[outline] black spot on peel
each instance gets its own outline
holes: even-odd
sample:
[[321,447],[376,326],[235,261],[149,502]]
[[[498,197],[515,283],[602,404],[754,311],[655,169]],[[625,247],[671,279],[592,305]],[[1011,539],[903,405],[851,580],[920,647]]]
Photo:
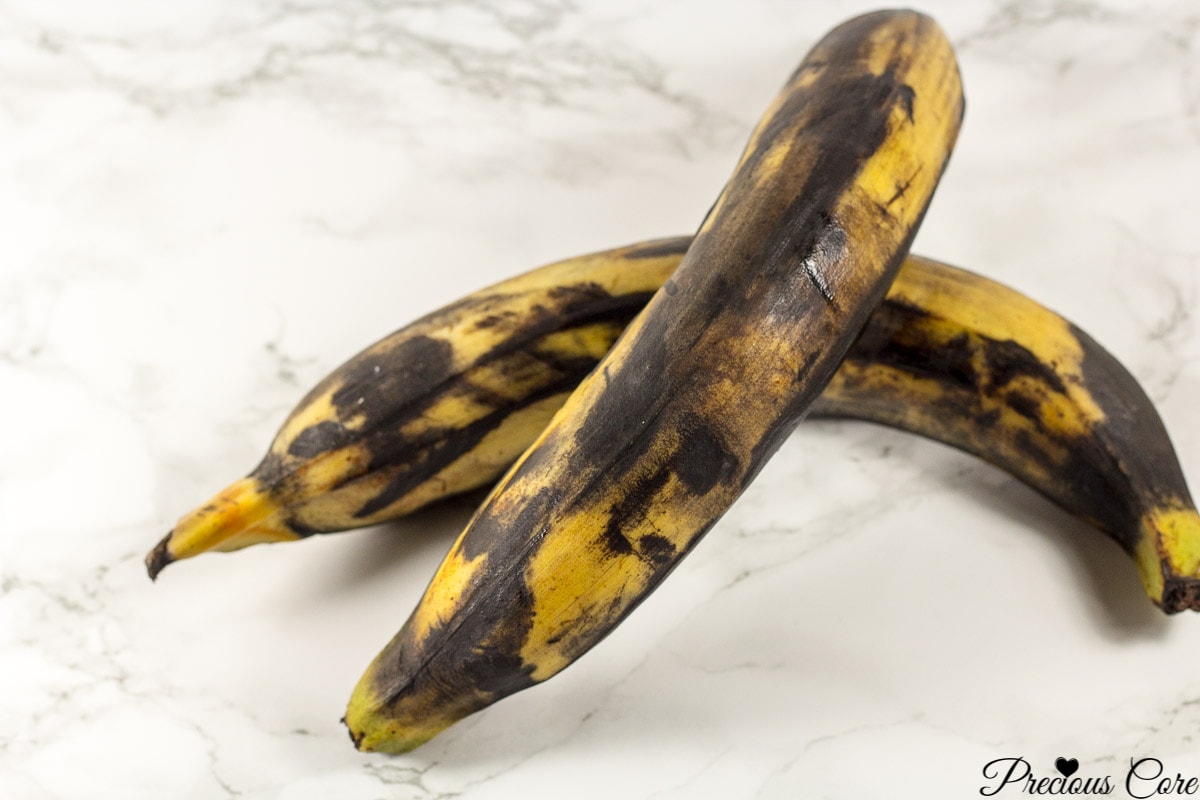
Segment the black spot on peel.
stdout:
[[1018,414],[1030,420],[1040,427],[1042,423],[1039,411],[1039,404],[1037,400],[1022,392],[1010,391],[1005,396],[1005,404]]
[[286,519],[286,524],[289,530],[299,537],[304,538],[315,535],[326,533],[335,532],[330,530],[313,527],[291,516]]
[[415,403],[429,399],[431,388],[439,385],[452,375],[454,352],[449,342],[424,335],[416,335],[383,352],[356,356],[345,368],[342,387],[333,394],[332,401],[342,421],[364,414],[368,420],[386,420]]
[[623,532],[623,521],[611,516],[603,533],[602,540],[607,552],[612,556],[618,557],[630,555],[634,552],[633,545]]
[[979,414],[975,418],[978,424],[981,428],[988,429],[994,428],[1001,418],[1001,410],[993,408]]
[[676,475],[692,494],[699,496],[707,494],[716,484],[726,481],[738,471],[738,460],[725,446],[715,431],[698,418],[691,417],[679,431],[680,444],[672,463]]
[[670,471],[664,468],[660,468],[647,475],[641,476],[631,482],[619,501],[613,504],[609,512],[608,521],[601,537],[602,542],[609,554],[615,557],[627,556],[636,552],[633,544],[625,533],[624,529],[636,527],[642,520],[650,505],[666,483],[670,476]]
[[301,458],[312,458],[323,453],[335,450],[345,445],[348,438],[348,430],[339,422],[326,420],[306,428],[298,434],[289,446],[288,451],[289,455]]
[[[495,549],[497,544],[512,540],[516,531],[535,539],[544,533],[544,522],[547,511],[563,498],[559,487],[548,485],[541,487],[530,496],[523,498],[515,513],[484,515],[473,521],[459,545],[464,559],[472,560]],[[504,569],[503,565],[493,566],[488,569]]]
[[512,318],[513,314],[510,312],[491,314],[480,319],[475,322],[475,329],[480,330],[486,330],[494,327]]
[[905,331],[918,331],[936,321],[925,309],[889,299],[881,307],[881,313],[873,314],[845,357],[868,366],[884,366],[943,383],[949,380],[955,386],[977,391],[980,377],[973,360],[978,345],[964,332],[938,347],[932,347],[917,334],[906,334]]
[[983,350],[986,366],[986,384],[993,389],[1006,386],[1018,377],[1027,376],[1047,386],[1056,393],[1065,394],[1066,388],[1061,378],[1050,365],[1044,364],[1029,350],[1013,340],[996,340],[988,339]]
[[283,458],[272,449],[270,450],[249,476],[257,478],[262,485],[268,489],[276,487],[285,476]]
[[642,557],[650,562],[657,568],[661,568],[670,562],[675,555],[676,550],[673,544],[665,537],[655,534],[648,534],[642,536],[638,541],[638,548]]
[[914,105],[916,94],[912,86],[906,84],[902,84],[897,91],[900,103],[905,112],[910,124],[914,123]]
[[665,294],[673,296],[678,292],[678,286],[672,280],[668,278],[663,285],[662,289]]
[[525,663],[520,654],[528,635],[533,618],[534,596],[522,579],[516,587],[507,612],[500,617],[494,610],[480,615],[480,619],[491,631],[483,640],[483,646],[474,648],[453,669],[453,678],[457,678],[460,671],[476,689],[502,696],[507,695],[533,684],[531,677],[535,665]]

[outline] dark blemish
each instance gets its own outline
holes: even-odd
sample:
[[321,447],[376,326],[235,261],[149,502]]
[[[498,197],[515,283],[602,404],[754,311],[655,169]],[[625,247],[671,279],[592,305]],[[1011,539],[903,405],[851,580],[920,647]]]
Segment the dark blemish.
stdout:
[[562,487],[548,485],[540,487],[532,496],[522,499],[516,512],[487,514],[479,516],[468,528],[459,546],[463,557],[468,560],[473,560],[485,553],[503,548],[519,537],[544,537],[546,516],[553,507],[563,499]]
[[640,244],[632,246],[625,251],[622,257],[632,259],[644,259],[668,256],[683,256],[693,239],[686,237],[673,237]]
[[503,313],[492,314],[477,320],[474,327],[479,330],[485,330],[496,326],[514,316],[513,312],[501,312]]
[[1001,411],[994,408],[976,415],[976,419],[980,427],[991,429],[1001,420]]
[[1060,377],[1051,366],[1044,364],[1028,349],[1012,340],[988,340],[984,350],[988,386],[994,389],[1008,384],[1020,376],[1027,376],[1050,387],[1055,393],[1066,394],[1066,389]]
[[655,534],[648,534],[641,537],[638,542],[640,554],[644,559],[648,561],[656,568],[661,568],[670,562],[676,553],[674,545],[665,537]]
[[1083,353],[1081,363],[1082,385],[1102,409],[1106,418],[1096,427],[1105,429],[1103,439],[1137,442],[1138,446],[1125,453],[1121,468],[1127,472],[1139,491],[1159,497],[1164,506],[1170,498],[1184,498],[1188,507],[1193,506],[1179,460],[1167,431],[1153,403],[1137,380],[1121,363],[1083,331],[1072,324],[1069,329],[1081,346]]
[[642,521],[649,506],[665,484],[670,474],[668,470],[660,468],[651,474],[639,477],[631,482],[623,495],[610,509],[607,524],[602,534],[601,541],[611,555],[619,557],[634,553],[633,545],[623,531],[625,526],[636,527]]
[[257,467],[249,475],[255,477],[268,490],[276,487],[282,481],[285,476],[282,457],[272,449],[264,457]]
[[932,348],[921,343],[919,333],[917,345],[908,344],[901,335],[906,330],[919,329],[932,316],[924,309],[888,299],[881,308],[888,312],[873,314],[847,354],[847,358],[868,365],[887,366],[941,383],[951,381],[959,387],[978,391],[980,379],[972,358],[978,348],[966,333],[959,334],[940,347]]
[[678,290],[677,284],[672,280],[668,278],[663,285],[662,289],[667,295],[674,296]]
[[712,428],[696,417],[692,417],[683,423],[679,433],[680,443],[673,462],[675,474],[693,495],[700,496],[706,494],[716,485],[729,479],[738,470],[738,460],[727,448]]
[[1040,427],[1042,427],[1040,415],[1038,414],[1039,404],[1036,400],[1023,393],[1014,391],[1009,391],[1006,396],[1006,404],[1014,411],[1018,414],[1032,421]]
[[910,124],[914,123],[914,111],[915,91],[912,86],[905,84],[901,84],[897,90],[900,102],[905,111]]
[[532,685],[531,675],[535,668],[534,664],[526,664],[520,653],[529,626],[514,625],[502,620],[500,631],[512,631],[520,636],[504,636],[498,644],[490,642],[482,647],[473,647],[455,671],[455,677],[460,681],[465,678],[467,684],[475,689],[494,694],[502,697]]
[[286,525],[291,532],[302,538],[306,538],[310,536],[327,533],[342,531],[340,527],[334,530],[318,529],[301,522],[290,515],[286,521]]
[[1015,432],[1013,441],[1017,449],[1038,463],[1043,464],[1051,463],[1052,461],[1042,446],[1035,440],[1033,435],[1027,430],[1022,428]]
[[454,352],[450,342],[423,335],[415,335],[384,352],[359,354],[343,369],[344,383],[331,399],[342,421],[361,414],[369,420],[378,421],[390,418],[410,404],[429,399],[432,390],[452,375]]
[[342,447],[348,439],[348,430],[339,422],[326,420],[306,428],[297,435],[288,448],[289,455],[304,459],[310,459],[322,454]]
[[615,514],[611,514],[602,536],[602,540],[606,549],[611,556],[624,556],[633,553],[633,548],[632,544],[622,531],[623,520],[615,518]]
[[438,671],[431,677],[443,686],[466,685],[476,692],[481,691],[502,697],[532,685],[532,675],[535,665],[526,663],[520,654],[532,625],[534,614],[534,594],[521,577],[520,569],[509,580],[494,580],[506,572],[505,564],[492,568],[486,568],[490,579],[498,586],[506,584],[512,588],[505,592],[503,601],[475,605],[462,626],[447,637],[441,637],[452,649],[451,657],[438,659]]

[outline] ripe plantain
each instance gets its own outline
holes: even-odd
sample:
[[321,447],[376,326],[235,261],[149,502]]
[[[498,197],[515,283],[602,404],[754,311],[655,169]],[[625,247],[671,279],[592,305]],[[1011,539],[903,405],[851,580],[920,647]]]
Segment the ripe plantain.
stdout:
[[408,622],[368,668],[352,695],[345,720],[359,749],[401,752],[413,748],[464,716],[557,673],[599,641],[657,585],[735,500],[816,399],[895,276],[936,186],[956,137],[963,108],[959,74],[951,46],[934,21],[913,11],[870,13],[840,25],[813,48],[753,132],[736,171],[706,218],[677,269],[489,496],[441,565]]

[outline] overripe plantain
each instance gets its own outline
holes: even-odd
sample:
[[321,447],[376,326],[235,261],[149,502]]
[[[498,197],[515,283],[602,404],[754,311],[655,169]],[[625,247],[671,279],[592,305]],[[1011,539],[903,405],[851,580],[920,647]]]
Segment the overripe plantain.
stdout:
[[[168,546],[182,541],[187,555],[204,546],[230,550],[253,543],[268,526],[279,541],[299,540],[315,532],[342,531],[391,520],[438,498],[492,484],[524,449],[678,264],[692,239],[677,236],[566,260],[479,292],[398,331],[335,371],[290,415],[264,463],[242,482],[250,498],[273,509],[267,522],[240,529],[248,517],[229,517],[232,506],[214,502],[184,518],[147,561],[161,569]],[[862,419],[896,427],[960,448],[994,464],[1103,531],[1133,556],[1150,598],[1169,613],[1200,607],[1200,522],[1169,436],[1151,401],[1130,373],[1084,331],[1024,295],[983,276],[911,255],[808,416]],[[375,455],[367,461],[329,459],[350,468],[326,481],[331,489],[289,483],[283,478],[340,449],[359,447],[375,441]],[[437,381],[404,343],[417,336],[431,337],[469,355],[454,359],[460,366]],[[465,415],[443,414],[439,428],[421,414],[441,397],[475,395],[456,408]],[[312,442],[324,428],[363,416],[363,423],[323,445],[291,447],[298,440]],[[472,369],[494,375],[498,390],[476,392]],[[354,389],[356,374],[385,387],[402,384],[409,391]],[[556,358],[548,359],[543,339],[560,335]],[[499,306],[507,323],[500,340],[492,339]],[[368,411],[356,402],[368,390],[377,395]],[[568,293],[576,300],[567,306],[554,304]],[[526,419],[505,425],[508,417],[524,412]],[[194,538],[201,524],[209,540]]]
[[913,11],[865,14],[839,26],[813,48],[755,129],[737,167],[676,270],[483,503],[438,570],[414,613],[359,680],[345,718],[356,747],[397,752],[413,748],[467,714],[557,673],[599,641],[655,587],[736,499],[819,395],[891,283],[931,198],[957,134],[963,107],[957,64],[949,43],[934,21]]
[[396,518],[449,495],[492,484],[542,430],[559,407],[678,264],[683,252],[677,238],[562,261],[489,287],[430,314],[370,346],[328,375],[301,400],[277,433],[265,457],[255,469],[182,518],[145,558],[152,579],[168,564],[211,550],[230,551],[258,543],[292,541],[314,534],[363,527]]

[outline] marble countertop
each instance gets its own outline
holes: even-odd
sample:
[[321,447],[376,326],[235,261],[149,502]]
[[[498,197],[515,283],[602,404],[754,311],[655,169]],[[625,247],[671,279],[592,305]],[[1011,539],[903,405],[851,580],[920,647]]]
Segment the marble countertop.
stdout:
[[[1200,617],[1162,615],[1146,601],[1131,562],[1117,546],[999,471],[940,445],[859,422],[807,422],[673,576],[609,639],[557,678],[499,703],[403,758],[356,753],[338,720],[358,675],[408,613],[472,506],[460,499],[385,528],[195,559],[147,581],[141,558],[178,517],[255,464],[287,411],[323,375],[375,338],[468,291],[557,258],[695,229],[730,171],[753,123],[809,45],[864,2],[620,2],[537,0],[507,3],[296,0],[76,3],[0,2],[0,410],[7,423],[0,452],[0,796],[7,798],[625,798],[978,797],[989,761],[1021,757],[1048,776],[1057,757],[1078,758],[1081,776],[1111,775],[1119,797],[1132,759],[1158,758],[1166,776],[1200,777]],[[947,29],[960,56],[968,103],[961,139],[913,250],[989,275],[1062,312],[1122,359],[1156,401],[1188,475],[1200,477],[1200,192],[1200,9],[1193,0],[932,0],[921,5]]]

